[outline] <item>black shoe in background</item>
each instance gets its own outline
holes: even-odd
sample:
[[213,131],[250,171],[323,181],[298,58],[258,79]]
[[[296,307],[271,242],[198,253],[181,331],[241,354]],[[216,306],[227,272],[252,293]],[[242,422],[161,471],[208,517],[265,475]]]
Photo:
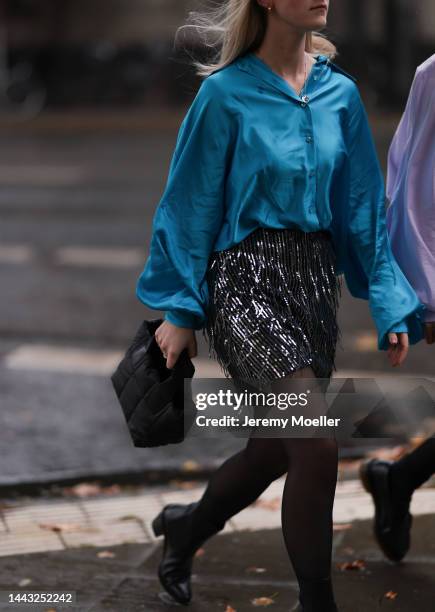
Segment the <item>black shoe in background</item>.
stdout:
[[360,477],[365,490],[372,495],[375,507],[374,530],[375,537],[381,549],[387,558],[395,562],[401,561],[407,553],[410,547],[410,534],[412,523],[412,516],[409,511],[411,496],[404,495],[392,486],[390,474],[393,462],[379,459],[372,459],[363,463],[360,468]]

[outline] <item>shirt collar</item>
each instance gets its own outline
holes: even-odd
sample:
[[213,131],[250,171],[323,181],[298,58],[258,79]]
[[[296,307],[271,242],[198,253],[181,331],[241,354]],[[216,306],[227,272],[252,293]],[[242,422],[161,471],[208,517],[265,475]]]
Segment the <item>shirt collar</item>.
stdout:
[[[300,98],[283,77],[274,72],[270,67],[252,52],[246,52],[237,58],[237,64],[238,68],[247,72],[262,80],[291,98],[300,101]],[[313,66],[307,80],[307,85],[312,84],[312,79],[322,71],[329,62],[329,58],[324,55],[316,55],[316,62]]]

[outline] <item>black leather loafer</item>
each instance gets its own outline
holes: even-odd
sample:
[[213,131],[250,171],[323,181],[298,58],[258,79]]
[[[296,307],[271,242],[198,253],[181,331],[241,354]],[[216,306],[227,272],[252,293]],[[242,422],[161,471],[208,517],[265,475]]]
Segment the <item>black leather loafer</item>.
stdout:
[[408,551],[410,546],[410,532],[412,524],[412,516],[409,511],[410,499],[401,499],[399,504],[391,487],[389,475],[392,461],[372,459],[363,463],[360,468],[360,477],[365,490],[372,496],[375,507],[374,532],[375,537],[381,549],[387,558],[395,562],[401,561]]
[[190,602],[192,596],[191,583],[191,575],[193,560],[195,553],[205,540],[219,531],[223,526],[215,526],[214,524],[196,521],[194,531],[193,526],[193,514],[198,502],[186,505],[172,504],[165,506],[152,522],[152,527],[156,537],[164,535],[164,546],[162,559],[158,568],[158,577],[163,587],[170,596],[179,603],[186,605]]

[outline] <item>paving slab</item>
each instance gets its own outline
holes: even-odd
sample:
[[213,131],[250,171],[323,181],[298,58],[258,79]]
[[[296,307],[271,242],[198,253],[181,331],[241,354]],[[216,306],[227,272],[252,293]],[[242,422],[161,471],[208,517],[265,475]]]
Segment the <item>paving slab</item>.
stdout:
[[[254,531],[246,530],[218,535],[204,544],[202,554],[195,558],[192,579],[194,597],[189,608],[179,606],[162,597],[162,590],[156,577],[156,568],[162,553],[161,543],[128,544],[103,548],[88,546],[62,551],[0,557],[0,590],[17,589],[20,581],[26,579],[31,580],[24,589],[76,590],[78,606],[54,606],[55,612],[159,612],[184,609],[197,612],[226,610],[228,605],[238,612],[252,612],[259,608],[252,603],[256,598],[269,597],[273,603],[266,608],[278,612],[288,612],[297,596],[297,584],[288,560],[280,528]],[[350,530],[336,535],[333,564],[333,578],[340,612],[365,612],[390,610],[396,612],[434,612],[435,594],[434,574],[435,566],[433,516],[417,516],[413,531],[414,543],[409,555],[402,564],[393,564],[381,557],[371,535],[371,521],[355,521]],[[361,569],[345,570],[343,565],[359,559]],[[109,551],[114,557],[99,557],[99,553]]]

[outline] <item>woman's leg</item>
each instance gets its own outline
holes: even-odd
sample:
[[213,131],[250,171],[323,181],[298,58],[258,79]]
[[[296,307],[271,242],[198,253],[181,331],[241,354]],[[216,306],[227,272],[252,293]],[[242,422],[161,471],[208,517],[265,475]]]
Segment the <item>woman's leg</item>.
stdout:
[[279,439],[250,438],[245,448],[229,458],[213,473],[195,511],[195,519],[200,523],[205,517],[218,525],[222,525],[230,518],[254,502],[272,482],[287,472],[287,457]]
[[[333,525],[332,513],[337,477],[338,455],[337,441],[333,438],[306,437],[302,438],[284,438],[281,442],[286,454],[289,467],[283,493],[282,506],[282,524],[284,540],[301,589],[300,597],[304,612],[327,612],[336,610],[330,576],[331,568]],[[272,389],[275,392],[290,391],[287,378],[273,382]],[[297,376],[315,379],[315,375],[310,367],[297,371]]]
[[[195,512],[199,522],[206,517],[219,525],[223,525],[227,520],[254,502],[272,482],[286,473],[288,465],[286,454],[278,438],[259,438],[251,437],[244,448],[226,460],[211,476],[202,497],[199,501]],[[233,382],[237,391],[258,391],[258,389],[234,377]]]
[[[179,527],[174,529],[172,552],[170,544],[161,572],[167,576],[167,590],[181,602],[190,600],[190,571],[193,554],[205,539],[222,529],[226,521],[256,500],[271,483],[289,470],[283,493],[282,518],[284,539],[301,588],[301,600],[304,612],[335,612],[330,575],[332,536],[332,509],[337,473],[337,449],[335,440],[316,438],[260,438],[250,437],[245,448],[228,459],[213,473],[203,494],[199,501],[183,509],[173,509],[173,514],[179,513]],[[311,368],[304,368],[278,381],[274,381],[268,391],[277,392],[285,390],[285,383],[295,376],[315,378]],[[184,533],[182,542],[174,542],[181,539],[180,533]],[[175,516],[171,522],[175,525]]]

